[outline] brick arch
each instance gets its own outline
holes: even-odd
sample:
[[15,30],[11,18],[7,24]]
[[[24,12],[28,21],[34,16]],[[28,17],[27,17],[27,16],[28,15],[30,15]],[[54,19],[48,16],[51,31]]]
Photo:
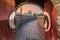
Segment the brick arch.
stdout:
[[42,6],[43,9],[44,4],[44,0],[20,0],[22,1],[18,0],[15,0],[15,5],[16,3],[15,7],[16,6],[19,4],[23,2],[33,2],[38,4]]
[[[50,0],[48,0],[50,1],[46,0],[44,4],[44,11],[47,11],[49,13],[51,20],[51,29],[47,32],[45,32],[45,40],[52,40],[53,35],[54,36],[54,40],[57,40],[57,31],[56,26],[57,16],[57,12],[54,6]],[[52,33],[52,31],[53,31],[53,32]]]

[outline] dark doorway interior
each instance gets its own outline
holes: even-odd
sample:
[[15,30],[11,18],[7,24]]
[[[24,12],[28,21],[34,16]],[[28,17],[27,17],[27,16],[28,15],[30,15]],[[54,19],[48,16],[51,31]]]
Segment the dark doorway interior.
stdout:
[[44,7],[44,0],[15,0],[15,2],[16,6],[21,3],[24,2],[33,2],[39,4],[43,9]]

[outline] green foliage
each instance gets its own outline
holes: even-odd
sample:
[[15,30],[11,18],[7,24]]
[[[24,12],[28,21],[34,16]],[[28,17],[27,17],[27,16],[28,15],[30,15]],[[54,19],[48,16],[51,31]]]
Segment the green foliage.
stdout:
[[38,16],[43,16],[42,12],[41,14],[38,14]]
[[36,16],[36,14],[32,14],[35,16]]

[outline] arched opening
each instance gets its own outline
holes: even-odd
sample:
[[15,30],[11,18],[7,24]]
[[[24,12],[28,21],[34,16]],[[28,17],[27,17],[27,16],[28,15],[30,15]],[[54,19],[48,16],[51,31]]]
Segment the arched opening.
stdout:
[[[40,20],[40,17],[43,17],[43,8],[40,5],[37,4],[32,2],[25,2],[18,5],[14,11],[14,12],[11,13],[10,17],[9,17],[9,24],[11,28],[14,29],[16,28],[16,35],[17,36],[16,39],[18,39],[19,36],[20,36],[20,38],[19,39],[21,39],[21,37],[23,37],[22,39],[24,39],[24,37],[26,37],[26,39],[29,39],[30,40],[31,38],[30,37],[32,37],[32,39],[40,40],[40,39],[44,39],[44,34],[41,28],[40,27],[43,26],[41,23],[43,23],[41,22],[44,19]],[[42,38],[40,38],[41,35],[38,37],[39,34],[39,30],[41,30],[42,31],[40,34],[43,34],[42,36],[43,36]],[[39,29],[37,25],[37,22],[40,22],[38,23],[40,26],[39,26]],[[19,34],[20,32],[25,34],[22,34],[22,35],[24,35],[24,36],[21,36],[21,34]],[[12,23],[11,21],[13,21]],[[20,31],[19,33],[18,31]],[[24,32],[26,32],[26,34]],[[27,38],[28,36],[29,38]],[[14,24],[12,25],[12,24]],[[14,25],[16,25],[14,26]],[[30,31],[30,30],[32,30]],[[30,33],[31,32],[31,34]],[[32,32],[34,32],[32,33]],[[34,34],[34,33],[36,33]],[[26,34],[28,34],[26,35]],[[36,34],[36,36],[35,35]],[[13,16],[14,15],[14,16]],[[12,20],[11,20],[12,19]],[[15,23],[15,24],[14,23]],[[22,31],[21,31],[22,30]],[[29,30],[29,31],[28,30]],[[27,31],[28,31],[28,32]],[[36,31],[36,32],[35,32]],[[19,35],[18,34],[19,34]],[[33,34],[33,35],[32,34]],[[29,36],[28,35],[29,35]]]
[[[12,13],[10,14],[10,16],[9,16],[9,25],[12,25],[10,27],[15,28],[15,26],[13,26],[14,25],[14,17],[16,14],[20,14],[21,15],[22,14],[22,15],[33,15],[33,16],[39,16],[41,14],[43,15],[43,8],[41,6],[35,3],[32,2],[25,2],[18,5]],[[12,22],[13,24],[10,24]],[[29,13],[31,13],[29,14]],[[22,17],[20,16],[20,17]],[[21,18],[20,18],[21,19]],[[28,19],[29,20],[29,19]],[[21,20],[22,21],[22,20]],[[13,22],[12,21],[13,21]]]

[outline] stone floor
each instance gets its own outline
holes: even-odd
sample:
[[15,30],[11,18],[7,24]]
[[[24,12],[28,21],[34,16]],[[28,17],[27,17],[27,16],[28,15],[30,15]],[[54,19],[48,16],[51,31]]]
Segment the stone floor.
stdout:
[[34,20],[22,26],[22,28],[16,32],[16,40],[44,40],[44,33],[41,28],[40,30],[37,25],[37,20]]

